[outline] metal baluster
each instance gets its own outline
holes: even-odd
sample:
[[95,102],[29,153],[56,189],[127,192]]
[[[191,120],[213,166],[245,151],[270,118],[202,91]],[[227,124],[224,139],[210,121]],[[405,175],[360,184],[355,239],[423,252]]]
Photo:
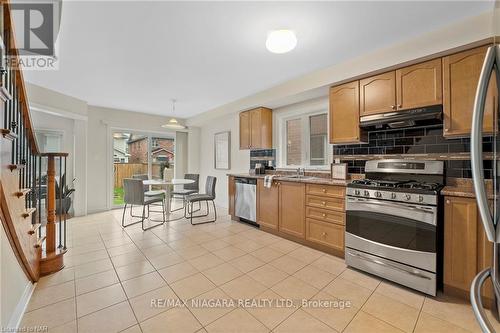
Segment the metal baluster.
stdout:
[[63,204],[62,196],[63,194],[63,182],[62,180],[64,175],[62,175],[62,156],[59,156],[59,208],[57,212],[59,216],[59,248],[62,248],[62,224]]
[[[66,227],[67,220],[66,213],[64,216],[64,244],[63,249],[65,249],[67,248],[66,245],[67,225]],[[67,173],[67,158],[65,155],[64,160],[64,175],[68,174]],[[65,179],[64,186],[66,186],[66,177],[64,177]]]
[[[41,155],[38,155],[38,212],[39,210],[38,218],[40,225],[42,222],[41,204],[42,192],[42,165],[41,161],[42,157]],[[41,227],[40,229],[39,235],[41,238]]]
[[[30,200],[30,205],[32,208],[36,208],[36,161],[35,156],[32,151],[31,156],[31,176],[30,187],[31,191]],[[36,220],[37,218],[36,214],[40,214],[40,213],[37,209],[35,214],[32,215],[32,224],[36,224]]]

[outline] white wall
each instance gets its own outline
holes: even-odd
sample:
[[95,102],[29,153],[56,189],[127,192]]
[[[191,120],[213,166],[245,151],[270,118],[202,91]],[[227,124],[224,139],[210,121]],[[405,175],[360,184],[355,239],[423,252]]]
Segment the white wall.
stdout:
[[201,132],[199,127],[190,126],[188,130],[188,157],[187,155],[188,172],[198,174],[200,173],[200,142],[201,144],[200,138]]
[[[219,118],[212,120],[208,125],[201,127],[200,138],[200,190],[203,194],[206,176],[213,176],[217,177],[216,192],[216,204],[226,208],[228,207],[228,192],[227,173],[247,173],[250,166],[250,157],[249,150],[239,150],[239,118],[237,114],[232,115]],[[218,170],[214,169],[214,134],[223,131],[231,131],[231,151],[230,170]]]
[[188,132],[181,132],[177,131],[175,134],[175,167],[174,171],[175,175],[174,178],[183,178],[184,174],[188,172],[188,158],[187,154],[188,148]]
[[[88,213],[106,210],[111,207],[111,194],[113,177],[112,174],[112,139],[111,134],[113,130],[127,130],[147,132],[153,134],[170,135],[175,139],[175,132],[164,129],[160,126],[168,121],[166,117],[156,116],[140,113],[94,106],[88,106],[88,133],[87,150],[88,148],[87,176],[88,198],[87,196]],[[177,161],[178,156],[174,157]]]
[[23,297],[27,289],[31,288],[31,283],[27,278],[16,258],[13,252],[4,230],[2,226],[0,226],[0,280],[0,327],[4,328],[9,327],[13,328],[17,324],[23,305],[24,304],[18,304],[23,301]]

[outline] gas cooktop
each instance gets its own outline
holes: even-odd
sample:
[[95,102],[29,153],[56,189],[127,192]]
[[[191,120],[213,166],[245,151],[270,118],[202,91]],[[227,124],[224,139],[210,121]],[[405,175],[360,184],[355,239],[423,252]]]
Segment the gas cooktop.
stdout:
[[358,180],[353,180],[349,186],[359,188],[376,188],[393,189],[416,190],[430,191],[435,192],[440,190],[444,185],[437,183],[430,183],[412,180],[390,180],[368,179],[360,179]]

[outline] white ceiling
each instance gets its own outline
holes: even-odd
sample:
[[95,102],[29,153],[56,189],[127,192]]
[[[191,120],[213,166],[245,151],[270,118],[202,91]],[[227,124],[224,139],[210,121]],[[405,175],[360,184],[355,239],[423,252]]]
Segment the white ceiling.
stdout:
[[[176,116],[187,118],[271,87],[312,71],[329,66],[350,58],[438,28],[491,9],[494,3],[481,1],[467,2],[406,1],[372,2],[150,2],[128,1],[94,2],[64,1],[59,44],[59,71],[26,71],[25,76],[28,81],[86,101],[90,104],[162,115],[171,115],[171,98],[177,98]],[[280,55],[270,53],[264,48],[267,31],[281,28],[295,29],[298,39],[298,46],[293,52]]]

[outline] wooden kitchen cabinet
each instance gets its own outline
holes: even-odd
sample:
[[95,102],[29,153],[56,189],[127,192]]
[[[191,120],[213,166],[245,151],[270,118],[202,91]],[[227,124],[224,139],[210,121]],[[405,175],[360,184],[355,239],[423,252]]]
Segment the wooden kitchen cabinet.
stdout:
[[251,135],[250,128],[251,124],[250,119],[250,112],[243,112],[239,114],[239,122],[240,146],[240,150],[247,149],[251,148]]
[[281,181],[278,183],[279,189],[279,231],[303,239],[305,238],[305,184],[297,182],[285,182]]
[[396,82],[397,110],[401,110],[410,109],[442,104],[442,67],[441,58],[406,67],[396,70]]
[[[477,85],[487,49],[487,47],[480,47],[444,57],[442,61],[443,65],[443,102],[444,124],[444,137],[465,137],[470,136],[473,107]],[[483,128],[484,134],[490,134],[494,132],[496,110],[498,106],[498,92],[496,84],[496,78],[494,73],[490,79],[485,106],[484,124]]]
[[366,134],[359,126],[360,109],[359,92],[359,81],[354,81],[338,86],[330,88],[329,101],[329,130],[329,142],[333,144],[360,143],[358,142],[366,141]]
[[363,79],[359,81],[360,97],[360,115],[363,116],[375,114],[391,112],[396,110],[396,78],[395,71],[389,72]]
[[454,197],[445,197],[444,227],[444,285],[462,290],[468,290],[473,279],[477,272],[477,221],[478,217],[477,206],[475,200],[470,198]]
[[235,216],[235,177],[233,176],[229,176],[228,179],[228,189],[229,207],[228,212],[229,210],[229,214],[233,219]]
[[264,188],[264,179],[257,179],[257,223],[262,226],[276,230],[278,230],[279,214],[279,189],[278,182],[273,181],[271,188]]
[[306,239],[313,242],[332,248],[339,251],[344,251],[344,226],[332,223],[324,222],[308,218],[306,222]]
[[[468,298],[470,288],[472,281],[479,271],[491,266],[492,260],[492,244],[486,238],[478,210],[475,198],[445,196],[444,225],[444,285],[445,293],[450,293]],[[492,282],[488,281],[483,288],[483,296],[491,300],[493,291],[491,283]]]
[[249,149],[268,149],[272,148],[272,110],[262,107],[247,111],[241,112],[239,116],[240,138],[240,150]]

